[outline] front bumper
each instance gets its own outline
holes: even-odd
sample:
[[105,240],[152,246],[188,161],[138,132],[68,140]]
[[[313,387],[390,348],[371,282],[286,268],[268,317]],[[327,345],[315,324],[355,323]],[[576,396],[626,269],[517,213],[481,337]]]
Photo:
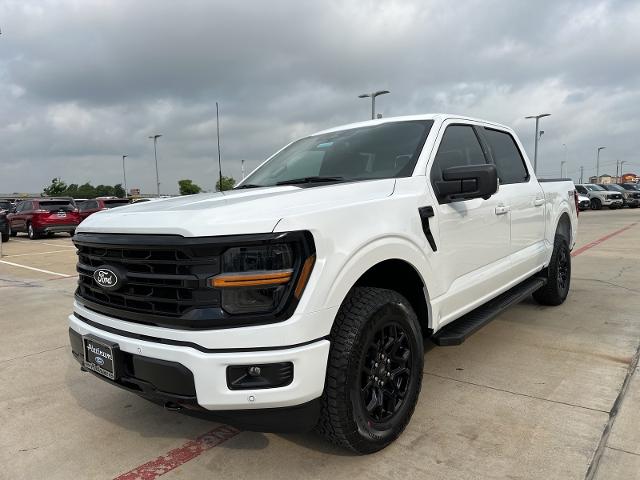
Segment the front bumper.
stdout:
[[[330,344],[328,340],[323,339],[307,344],[290,348],[262,350],[258,347],[252,350],[243,348],[237,349],[203,350],[196,348],[127,336],[126,332],[114,333],[98,327],[95,323],[89,324],[73,314],[68,317],[73,350],[74,336],[93,335],[104,340],[117,343],[120,350],[134,362],[143,358],[166,362],[177,368],[172,371],[183,371],[185,376],[192,375],[193,393],[189,394],[188,389],[180,392],[167,392],[165,388],[157,388],[149,378],[129,378],[129,382],[135,384],[137,379],[143,382],[140,392],[124,384],[120,386],[153,399],[161,399],[187,406],[195,406],[218,411],[251,410],[301,406],[319,398],[324,388],[326,368]],[[292,362],[294,367],[293,381],[289,385],[273,388],[249,390],[229,390],[227,383],[226,372],[228,366],[277,363]],[[83,353],[78,351],[77,340],[74,355],[78,361],[82,361]],[[189,385],[189,379],[182,378],[183,385]],[[144,382],[152,384],[145,388]]]
[[640,206],[640,199],[636,198],[626,198],[624,202],[625,205],[628,206],[633,207],[637,207],[639,204]]

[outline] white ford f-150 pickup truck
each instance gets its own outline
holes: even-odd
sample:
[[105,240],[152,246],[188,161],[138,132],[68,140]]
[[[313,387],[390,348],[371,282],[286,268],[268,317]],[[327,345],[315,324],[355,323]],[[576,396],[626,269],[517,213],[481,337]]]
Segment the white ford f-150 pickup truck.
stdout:
[[90,215],[76,230],[79,281],[69,325],[72,353],[86,372],[173,409],[212,411],[215,418],[243,428],[274,431],[317,429],[332,442],[360,453],[376,452],[398,437],[410,420],[421,388],[425,338],[442,346],[458,344],[501,311],[531,294],[542,305],[560,305],[568,294],[578,215],[574,185],[570,180],[538,181],[521,144],[510,127],[460,116],[439,114],[381,119],[326,130],[291,143],[260,165],[235,189],[221,193],[195,195],[127,206]]

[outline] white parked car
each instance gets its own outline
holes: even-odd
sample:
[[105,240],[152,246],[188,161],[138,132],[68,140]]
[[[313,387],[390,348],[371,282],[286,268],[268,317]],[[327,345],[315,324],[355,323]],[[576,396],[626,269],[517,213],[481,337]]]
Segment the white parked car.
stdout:
[[570,287],[571,257],[577,229],[576,193],[572,181],[538,181],[516,134],[504,125],[452,115],[422,115],[369,121],[326,130],[289,144],[262,164],[234,190],[131,205],[94,214],[78,227],[74,241],[78,249],[79,286],[69,323],[72,353],[82,366],[104,380],[172,408],[207,409],[226,422],[258,430],[303,430],[315,427],[332,442],[360,453],[377,452],[399,436],[409,421],[421,390],[425,336],[440,345],[457,345],[507,307],[531,294],[543,305],[559,305],[566,299]]
[[579,184],[575,186],[578,193],[589,197],[591,204],[591,208],[595,210],[600,210],[604,205],[610,209],[622,208],[624,202],[622,193],[609,191],[599,185],[593,184]]

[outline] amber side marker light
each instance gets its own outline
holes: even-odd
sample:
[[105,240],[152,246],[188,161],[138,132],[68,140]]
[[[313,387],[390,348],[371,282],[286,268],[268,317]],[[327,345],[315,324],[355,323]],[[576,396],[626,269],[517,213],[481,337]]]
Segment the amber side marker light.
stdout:
[[291,280],[293,273],[292,269],[267,272],[249,272],[245,274],[223,274],[209,279],[211,286],[218,288],[240,287],[261,286],[278,285],[287,283]]
[[314,265],[316,257],[315,254],[308,257],[305,261],[301,271],[300,277],[298,281],[294,292],[294,296],[299,299],[307,283]]

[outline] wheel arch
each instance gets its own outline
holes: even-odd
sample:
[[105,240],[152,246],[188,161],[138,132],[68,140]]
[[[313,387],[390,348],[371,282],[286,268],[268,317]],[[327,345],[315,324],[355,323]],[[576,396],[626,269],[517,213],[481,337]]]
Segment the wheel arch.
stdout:
[[405,297],[411,305],[419,320],[423,334],[427,334],[431,328],[431,309],[426,285],[417,270],[409,263],[404,260],[394,258],[382,261],[372,266],[358,278],[352,288],[365,286],[393,290]]
[[570,218],[568,212],[565,211],[561,213],[556,224],[556,229],[555,234],[559,234],[564,236],[567,242],[570,247],[572,244],[572,226]]

